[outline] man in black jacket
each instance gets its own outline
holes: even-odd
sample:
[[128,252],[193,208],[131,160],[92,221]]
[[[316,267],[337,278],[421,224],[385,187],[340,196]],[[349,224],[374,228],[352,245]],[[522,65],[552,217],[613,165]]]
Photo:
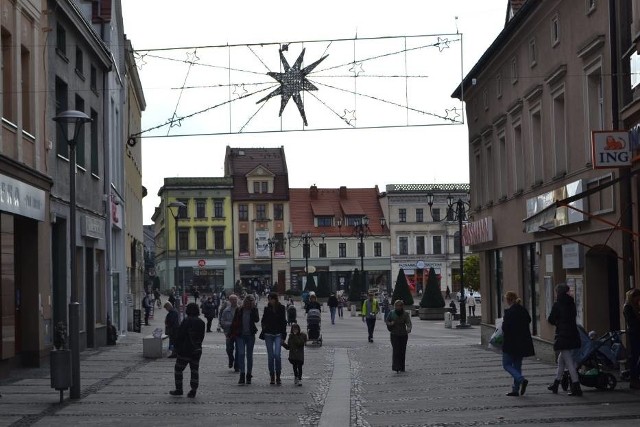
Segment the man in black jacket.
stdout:
[[202,353],[202,344],[205,334],[205,322],[199,318],[199,309],[197,303],[189,303],[186,308],[186,317],[181,324],[176,335],[176,345],[177,357],[174,369],[175,383],[175,390],[169,391],[172,396],[178,396],[183,394],[183,372],[187,365],[190,367],[191,377],[190,383],[191,389],[187,396],[191,398],[195,397],[199,382],[199,363]]
[[338,300],[334,293],[331,293],[331,294],[328,299],[327,304],[330,310],[331,322],[333,324],[335,324],[335,320],[336,310],[338,306]]

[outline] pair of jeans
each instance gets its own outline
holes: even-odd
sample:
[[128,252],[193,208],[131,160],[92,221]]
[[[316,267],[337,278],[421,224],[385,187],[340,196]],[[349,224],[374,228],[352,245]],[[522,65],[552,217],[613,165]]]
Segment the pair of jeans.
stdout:
[[344,317],[343,316],[343,308],[342,306],[338,306],[337,309],[339,319],[340,318]]
[[236,341],[234,338],[226,337],[226,352],[228,356],[229,365],[232,365],[234,369],[238,369],[238,345],[236,345]]
[[523,358],[521,357],[511,355],[503,352],[502,362],[504,370],[508,372],[512,376],[514,380],[512,387],[513,392],[518,392],[521,384],[524,378],[522,374],[522,364]]
[[282,338],[280,334],[275,335],[273,334],[265,334],[265,342],[267,350],[268,365],[269,373],[272,374],[281,372],[281,348]]
[[[252,374],[253,356],[253,350],[255,342],[255,335],[251,334],[252,335],[241,335],[236,338],[237,364],[239,369],[241,373],[245,373]],[[246,358],[246,367],[245,364],[245,356]]]
[[366,321],[368,332],[368,339],[371,340],[373,339],[374,330],[376,321],[376,317],[368,317],[367,316]]
[[629,360],[630,378],[635,381],[638,381],[640,378],[640,336],[634,335],[629,335],[629,341],[630,345]]
[[331,323],[334,324],[335,324],[336,308],[337,307],[330,307],[329,310],[330,308]]
[[408,339],[408,335],[399,335],[391,334],[390,337],[392,348],[392,370],[404,372],[405,370],[406,350]]

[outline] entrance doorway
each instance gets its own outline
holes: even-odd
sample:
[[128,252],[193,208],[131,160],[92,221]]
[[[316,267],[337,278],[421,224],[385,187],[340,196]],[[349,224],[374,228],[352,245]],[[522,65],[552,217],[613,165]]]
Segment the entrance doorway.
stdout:
[[585,326],[587,330],[595,330],[599,336],[607,331],[620,329],[619,275],[618,270],[618,260],[616,252],[608,246],[599,245],[590,249],[585,256]]

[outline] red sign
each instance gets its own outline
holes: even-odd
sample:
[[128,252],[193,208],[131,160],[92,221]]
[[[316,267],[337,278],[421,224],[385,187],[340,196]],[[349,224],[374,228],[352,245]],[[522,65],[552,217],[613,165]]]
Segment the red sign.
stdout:
[[204,259],[200,259],[199,261],[198,259],[198,266],[200,267],[204,267],[206,265],[206,261]]

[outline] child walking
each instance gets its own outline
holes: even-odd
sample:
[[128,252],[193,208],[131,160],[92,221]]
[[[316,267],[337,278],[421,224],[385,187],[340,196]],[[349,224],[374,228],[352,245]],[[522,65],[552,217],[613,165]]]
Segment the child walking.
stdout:
[[301,386],[302,374],[302,367],[304,363],[304,349],[307,339],[307,335],[301,332],[301,329],[299,325],[294,323],[291,327],[290,333],[286,344],[282,345],[289,350],[289,356],[288,358],[293,367],[295,380],[294,381],[294,385]]

